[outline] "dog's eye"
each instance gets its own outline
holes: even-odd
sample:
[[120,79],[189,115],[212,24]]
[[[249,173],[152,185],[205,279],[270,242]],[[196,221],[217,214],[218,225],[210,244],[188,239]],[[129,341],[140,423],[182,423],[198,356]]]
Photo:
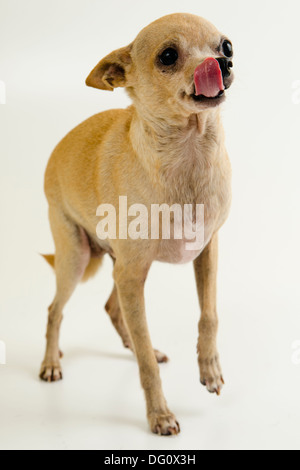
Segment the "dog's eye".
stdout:
[[159,57],[161,63],[166,66],[170,66],[174,64],[175,64],[178,59],[178,53],[176,49],[172,48],[169,48],[164,51],[163,52]]
[[233,47],[230,41],[226,40],[223,43],[222,47],[224,55],[229,58],[231,58],[233,55]]

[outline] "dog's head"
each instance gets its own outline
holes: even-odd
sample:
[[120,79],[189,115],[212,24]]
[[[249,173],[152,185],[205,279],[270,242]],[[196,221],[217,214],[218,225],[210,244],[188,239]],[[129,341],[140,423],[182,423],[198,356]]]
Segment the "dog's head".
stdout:
[[233,81],[232,67],[233,49],[231,42],[221,34],[217,30],[212,24],[202,18],[188,14],[174,14],[162,18],[151,24],[140,32],[134,42],[127,47],[115,51],[106,57],[96,66],[87,79],[86,85],[105,90],[112,90],[117,87],[126,87],[136,106],[154,116],[163,117],[178,115],[188,116],[219,105],[224,101],[226,91],[231,85]]

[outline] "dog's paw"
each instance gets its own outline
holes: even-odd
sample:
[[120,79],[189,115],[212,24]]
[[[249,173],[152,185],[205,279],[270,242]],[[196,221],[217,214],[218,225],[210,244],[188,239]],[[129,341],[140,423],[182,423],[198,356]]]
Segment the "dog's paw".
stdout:
[[55,382],[59,381],[63,379],[63,376],[62,369],[59,363],[58,364],[57,362],[52,364],[48,363],[43,363],[41,367],[40,376],[39,374],[40,379],[46,382]]
[[213,357],[203,360],[199,358],[200,372],[200,380],[202,385],[205,386],[210,393],[215,393],[219,396],[221,393],[222,388],[225,383],[223,378],[218,355],[213,356]]
[[155,434],[162,436],[167,436],[176,435],[180,433],[180,426],[175,417],[171,412],[166,414],[154,414],[150,415],[149,419],[151,431]]
[[165,363],[169,361],[169,358],[163,353],[155,349],[154,351],[156,358],[157,362],[160,363]]

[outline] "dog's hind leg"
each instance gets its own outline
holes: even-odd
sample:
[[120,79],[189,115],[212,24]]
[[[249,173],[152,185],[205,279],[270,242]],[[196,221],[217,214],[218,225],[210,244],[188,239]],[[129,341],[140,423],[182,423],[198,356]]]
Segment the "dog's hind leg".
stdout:
[[[105,309],[109,315],[112,322],[116,330],[120,336],[122,340],[124,347],[128,348],[134,352],[134,347],[133,349],[132,341],[129,334],[128,329],[124,321],[121,309],[120,308],[117,289],[115,284],[113,290],[109,299],[105,306]],[[155,355],[158,363],[164,363],[169,361],[168,357],[163,353],[157,350],[154,350]]]
[[54,382],[62,379],[62,371],[59,359],[61,356],[59,349],[59,334],[62,317],[62,310],[71,296],[77,285],[81,280],[90,261],[91,255],[91,251],[88,239],[84,231],[76,225],[59,209],[50,207],[49,214],[51,227],[55,243],[56,251],[55,257],[56,287],[56,294],[53,302],[49,308],[49,312],[47,332],[46,336],[47,342],[45,357],[41,367],[40,376],[41,379],[48,382]]
[[119,304],[118,296],[116,287],[114,284],[113,290],[110,297],[105,306],[105,310],[109,315],[113,325],[120,336],[123,342],[124,347],[132,350],[132,345],[130,337],[123,319]]

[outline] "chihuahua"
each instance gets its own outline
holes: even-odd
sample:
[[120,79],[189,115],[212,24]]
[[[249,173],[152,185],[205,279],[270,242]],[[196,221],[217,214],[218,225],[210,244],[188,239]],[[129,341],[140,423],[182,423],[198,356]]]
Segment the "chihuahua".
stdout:
[[[173,413],[169,410],[162,389],[158,363],[168,361],[167,356],[153,348],[148,330],[144,302],[144,285],[152,262],[185,263],[193,261],[201,312],[199,325],[198,358],[201,382],[210,392],[219,395],[224,383],[217,348],[218,319],[216,305],[216,288],[218,245],[218,232],[228,216],[231,202],[231,168],[224,142],[224,134],[220,116],[220,107],[233,80],[232,66],[233,48],[231,42],[206,20],[190,14],[174,14],[159,19],[144,29],[130,45],[113,52],[98,63],[86,80],[88,86],[103,90],[113,91],[116,87],[125,87],[134,104],[127,109],[114,109],[95,115],[74,129],[58,144],[49,161],[45,177],[45,191],[49,205],[49,216],[56,249],[55,255],[45,255],[45,259],[55,268],[57,291],[49,311],[46,352],[40,374],[42,381],[51,382],[63,379],[60,361],[59,334],[63,309],[78,283],[93,276],[97,271],[105,254],[109,254],[113,261],[114,287],[105,308],[125,346],[133,351],[137,359],[141,381],[145,394],[148,420],[152,432],[161,435],[174,435],[180,433],[180,427]],[[130,204],[141,203],[150,210],[151,204],[204,205],[204,247],[193,250],[187,249],[184,239],[158,237],[154,239],[143,237],[109,237],[101,239],[96,235],[96,227],[99,220],[96,213],[99,205],[108,203],[116,208],[118,222],[119,196],[126,196]]]

